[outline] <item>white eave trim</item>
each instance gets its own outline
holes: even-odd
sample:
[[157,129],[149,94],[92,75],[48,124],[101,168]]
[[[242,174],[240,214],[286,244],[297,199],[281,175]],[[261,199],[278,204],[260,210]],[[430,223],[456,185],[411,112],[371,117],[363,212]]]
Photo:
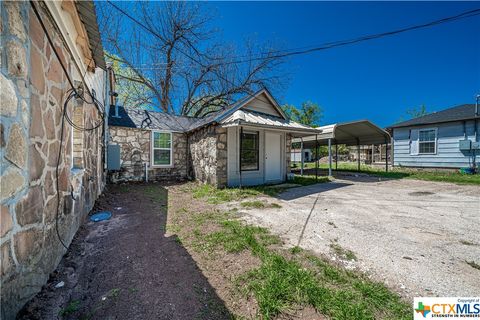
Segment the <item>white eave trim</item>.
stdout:
[[[73,40],[68,30],[67,23],[65,15],[70,15],[69,13],[61,8],[61,2],[53,1],[43,1],[52,16],[54,20],[57,27],[59,28],[63,38],[66,42],[73,56],[74,61],[77,66],[82,74],[86,74],[87,68],[83,61],[83,56],[80,51],[76,44]],[[90,83],[88,85],[92,87],[93,83]],[[88,76],[85,80],[89,82]]]

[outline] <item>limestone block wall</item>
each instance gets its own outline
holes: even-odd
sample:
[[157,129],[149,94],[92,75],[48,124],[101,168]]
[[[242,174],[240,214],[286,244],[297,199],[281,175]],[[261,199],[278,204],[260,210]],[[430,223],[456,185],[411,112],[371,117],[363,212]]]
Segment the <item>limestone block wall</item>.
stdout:
[[168,168],[164,167],[154,167],[150,165],[151,151],[151,131],[142,129],[112,126],[109,128],[110,144],[115,144],[120,145],[121,170],[109,172],[109,180],[113,182],[130,181],[144,181],[145,177],[145,162],[148,166],[148,177],[149,181],[173,180],[183,180],[187,179],[187,167],[188,163],[187,156],[187,139],[184,133],[173,133],[172,139],[173,151],[173,166]]
[[202,128],[194,132],[189,134],[188,142],[191,162],[191,173],[194,178],[202,182],[211,184],[218,187],[225,187],[227,183],[227,133],[226,129],[215,125],[211,125]]
[[[56,235],[55,222],[57,209],[56,170],[59,149],[62,112],[66,92],[69,88],[66,78],[57,59],[54,55],[38,22],[28,2],[16,2],[2,1],[0,5],[1,56],[0,75],[0,153],[1,163],[0,210],[1,298],[0,319],[12,319],[20,308],[41,289],[65,252]],[[59,189],[60,201],[58,222],[60,236],[66,244],[70,243],[82,220],[92,207],[95,200],[103,188],[102,131],[98,130],[83,135],[81,156],[84,169],[72,169],[72,129],[67,125],[63,135],[64,144],[60,155],[59,176]],[[73,73],[73,64],[63,43],[45,13],[41,10],[42,17],[67,68]],[[84,105],[84,125],[89,126],[100,119],[92,106]],[[75,103],[71,102],[68,109],[70,114]]]

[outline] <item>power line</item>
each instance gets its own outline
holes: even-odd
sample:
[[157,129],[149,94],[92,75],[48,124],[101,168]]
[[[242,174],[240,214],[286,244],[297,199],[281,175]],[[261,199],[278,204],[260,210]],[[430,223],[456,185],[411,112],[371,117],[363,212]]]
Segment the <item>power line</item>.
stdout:
[[[301,48],[280,50],[272,52],[286,52],[274,55],[253,58],[228,62],[225,64],[235,64],[259,60],[279,58],[310,53],[353,44],[361,42],[385,37],[410,31],[434,26],[445,23],[480,15],[480,8],[461,13],[456,15],[436,20],[426,23],[386,32],[368,35],[363,36],[356,38],[325,43],[318,46],[307,46],[303,48],[308,48],[310,49],[296,50]],[[264,53],[265,56],[268,53]]]
[[[313,45],[301,47],[273,51],[266,53],[261,53],[256,57],[245,59],[238,59],[246,56],[237,56],[237,60],[218,63],[222,65],[234,64],[238,64],[255,61],[262,60],[272,59],[305,54],[334,48],[385,37],[407,32],[410,31],[434,26],[458,20],[472,17],[480,15],[480,8],[477,9],[469,10],[456,15],[443,18],[426,23],[403,28],[391,31],[363,36],[351,39],[341,40],[332,42],[328,42],[320,45]],[[163,41],[163,37],[141,22],[114,4],[109,0],[106,1],[121,13],[146,30]],[[203,66],[201,62],[200,62],[176,48],[177,50],[185,55],[189,58]],[[270,53],[278,53],[272,55]]]

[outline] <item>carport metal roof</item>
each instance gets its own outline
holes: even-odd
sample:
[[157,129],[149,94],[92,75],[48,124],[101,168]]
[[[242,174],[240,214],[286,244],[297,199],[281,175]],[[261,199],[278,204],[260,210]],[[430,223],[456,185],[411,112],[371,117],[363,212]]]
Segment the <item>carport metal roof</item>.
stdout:
[[333,124],[315,128],[321,131],[318,135],[314,135],[306,137],[293,139],[293,142],[301,142],[303,139],[303,147],[314,147],[317,140],[319,145],[328,145],[328,141],[330,138],[332,144],[344,144],[348,146],[362,145],[381,144],[389,143],[391,139],[389,133],[367,120],[361,120],[357,121]]
[[[303,152],[303,148],[312,148],[323,145],[328,145],[329,176],[332,176],[332,144],[344,144],[348,146],[357,146],[357,167],[360,172],[360,145],[383,144],[388,145],[391,139],[389,133],[367,120],[361,120],[350,122],[333,124],[316,128],[322,132],[318,134],[301,138],[296,138],[292,139],[292,143],[301,143],[302,154],[301,167],[301,171],[303,176],[303,165],[304,167]],[[318,161],[315,161],[315,175],[318,176]],[[385,170],[388,171],[388,161],[385,162]],[[339,157],[335,157],[336,165]]]

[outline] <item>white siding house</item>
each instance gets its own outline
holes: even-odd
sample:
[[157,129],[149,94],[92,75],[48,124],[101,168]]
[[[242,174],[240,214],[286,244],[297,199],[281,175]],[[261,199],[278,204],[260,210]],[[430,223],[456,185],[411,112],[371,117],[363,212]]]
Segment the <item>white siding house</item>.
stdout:
[[391,127],[393,144],[393,166],[440,168],[453,168],[478,167],[480,162],[479,135],[480,116],[475,115],[475,105],[462,105],[397,124]]

